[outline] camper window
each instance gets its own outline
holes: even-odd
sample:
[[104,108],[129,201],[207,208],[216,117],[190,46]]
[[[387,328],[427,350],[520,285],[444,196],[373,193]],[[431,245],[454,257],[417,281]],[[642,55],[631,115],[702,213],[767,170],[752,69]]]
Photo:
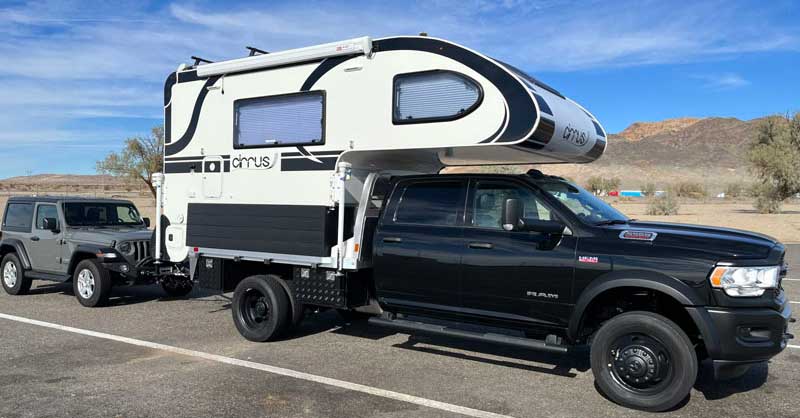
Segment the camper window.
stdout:
[[393,122],[397,124],[403,124],[448,121],[464,117],[480,105],[483,97],[482,89],[478,83],[465,75],[450,71],[440,70],[436,70],[396,75],[394,79]]
[[320,145],[324,143],[324,103],[325,99],[323,91],[314,91],[236,100],[234,104],[234,149],[292,145]]

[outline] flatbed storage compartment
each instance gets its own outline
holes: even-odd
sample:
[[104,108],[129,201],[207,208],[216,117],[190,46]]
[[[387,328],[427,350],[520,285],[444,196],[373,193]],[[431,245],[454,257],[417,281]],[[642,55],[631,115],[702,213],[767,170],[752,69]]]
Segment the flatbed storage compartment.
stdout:
[[[284,205],[226,204],[190,203],[188,207],[187,226],[187,246],[194,247],[285,254],[325,257],[330,256],[331,247],[336,244],[337,211],[324,206]],[[347,214],[352,220],[352,211],[348,209]],[[345,235],[352,235],[352,231],[345,231]],[[353,225],[351,220],[345,224]]]

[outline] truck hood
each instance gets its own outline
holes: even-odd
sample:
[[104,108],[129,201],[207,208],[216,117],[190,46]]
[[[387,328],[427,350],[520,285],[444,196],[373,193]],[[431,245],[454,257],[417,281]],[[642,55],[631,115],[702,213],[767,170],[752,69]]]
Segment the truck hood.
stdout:
[[67,235],[68,238],[76,242],[91,243],[103,245],[109,245],[114,241],[118,243],[124,241],[133,241],[150,240],[153,234],[153,231],[145,229],[121,228],[107,227],[108,228],[84,229],[72,229]]
[[760,259],[767,258],[774,247],[781,243],[769,236],[752,232],[728,228],[673,223],[651,222],[638,222],[634,221],[626,225],[618,225],[613,228],[620,232],[627,230],[643,230],[655,232],[658,234],[653,244],[660,247],[672,247],[709,254],[709,256],[718,260],[753,259]]

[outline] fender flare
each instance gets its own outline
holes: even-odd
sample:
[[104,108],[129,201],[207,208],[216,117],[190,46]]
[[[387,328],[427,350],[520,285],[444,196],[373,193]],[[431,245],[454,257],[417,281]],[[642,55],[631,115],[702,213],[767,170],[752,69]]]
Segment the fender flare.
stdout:
[[273,276],[276,280],[284,289],[289,299],[292,312],[292,316],[291,318],[293,327],[299,324],[303,317],[304,312],[304,308],[302,304],[296,301],[292,287],[284,278],[277,274],[273,274]]
[[[91,244],[79,244],[75,249],[70,256],[70,260],[68,265],[67,274],[72,275],[79,261],[88,258],[97,258],[96,253],[106,251],[111,251],[112,249],[106,246],[97,245]],[[84,254],[93,256],[91,257],[76,257],[76,255],[82,255]]]
[[30,262],[30,259],[24,246],[21,240],[12,238],[7,238],[0,240],[0,255],[4,256],[7,252],[2,250],[2,248],[8,246],[12,247],[17,254],[25,270],[31,270],[32,266]]
[[658,291],[671,297],[684,306],[692,306],[705,305],[707,301],[703,300],[696,290],[679,280],[657,272],[632,270],[611,272],[594,279],[582,292],[575,305],[568,325],[567,334],[570,340],[576,340],[586,310],[592,301],[603,292],[613,289],[627,287],[638,287]]

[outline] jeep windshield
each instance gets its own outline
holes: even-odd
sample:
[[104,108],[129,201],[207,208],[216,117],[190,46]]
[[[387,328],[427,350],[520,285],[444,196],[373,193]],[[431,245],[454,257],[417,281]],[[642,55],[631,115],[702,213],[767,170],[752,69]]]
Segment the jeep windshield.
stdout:
[[103,202],[68,202],[63,205],[66,224],[70,226],[139,226],[143,225],[143,221],[137,209],[131,204],[125,203]]
[[626,223],[630,220],[626,216],[602,200],[591,193],[573,184],[561,179],[553,178],[535,180],[536,184],[543,190],[551,195],[561,202],[564,206],[584,222],[593,225],[599,225],[622,224]]

